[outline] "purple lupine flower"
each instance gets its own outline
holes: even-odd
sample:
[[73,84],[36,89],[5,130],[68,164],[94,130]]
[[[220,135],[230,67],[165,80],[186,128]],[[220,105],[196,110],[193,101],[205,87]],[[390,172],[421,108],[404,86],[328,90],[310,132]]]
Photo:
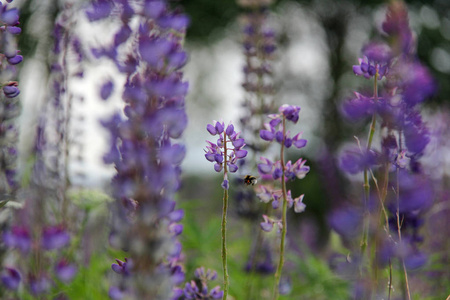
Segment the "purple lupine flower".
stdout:
[[264,174],[271,174],[273,170],[274,166],[273,162],[272,162],[268,159],[263,157],[259,158],[263,161],[263,163],[257,165],[259,173]]
[[356,75],[363,76],[368,79],[372,77],[376,74],[378,74],[378,79],[381,80],[388,72],[389,65],[392,58],[392,54],[389,46],[385,44],[381,43],[370,43],[362,48],[363,58],[359,58],[359,65],[353,65],[353,71]]
[[296,213],[300,213],[304,211],[306,209],[306,205],[303,202],[304,194],[301,195],[293,200],[294,204],[294,210]]
[[262,185],[259,187],[260,191],[260,192],[257,193],[257,197],[259,198],[261,202],[265,203],[269,203],[272,199],[273,197],[272,193],[269,189]]
[[100,92],[100,96],[103,100],[107,100],[111,95],[113,91],[114,87],[114,85],[112,81],[111,80],[107,80],[101,87]]
[[367,117],[372,116],[375,111],[375,104],[373,98],[365,96],[359,93],[355,92],[354,93],[355,98],[351,98],[344,102],[342,106],[342,112],[346,118],[352,121],[358,121]]
[[328,220],[331,227],[333,229],[338,233],[343,236],[348,238],[352,237],[356,237],[361,231],[362,218],[363,216],[361,212],[355,208],[351,207],[346,207],[344,208],[336,209],[330,215]]
[[272,206],[275,210],[282,205],[282,211],[281,220],[276,221],[265,215],[263,215],[264,222],[260,222],[260,226],[263,231],[270,232],[276,224],[281,237],[280,242],[280,258],[275,275],[275,285],[273,294],[276,299],[280,292],[280,281],[281,275],[280,270],[282,270],[284,262],[284,245],[287,232],[287,209],[293,206],[296,213],[303,212],[306,206],[302,202],[304,194],[294,199],[292,197],[291,191],[286,189],[286,181],[293,180],[296,178],[302,179],[309,171],[309,167],[305,166],[306,160],[300,159],[293,164],[291,161],[285,161],[285,148],[289,148],[293,145],[300,150],[306,145],[307,141],[301,138],[301,133],[296,133],[292,139],[290,132],[287,128],[287,121],[297,124],[299,118],[300,106],[286,105],[280,106],[278,114],[271,114],[267,116],[272,120],[264,124],[265,130],[260,130],[260,137],[265,140],[271,141],[273,140],[280,144],[280,160],[273,163],[267,158],[261,157],[262,163],[258,165],[258,169],[263,179],[267,179],[270,174],[273,180],[278,181],[281,186],[281,190],[276,190],[270,187],[261,188],[262,192],[258,194],[259,198],[265,201],[273,199]]
[[213,288],[210,292],[210,297],[213,299],[222,299],[224,292],[220,290],[220,286],[217,286]]
[[206,281],[215,280],[217,277],[217,272],[214,270],[210,270],[209,268],[206,272],[204,267],[199,267],[201,268],[197,268],[194,272],[195,277],[201,280],[202,281]]
[[181,224],[174,223],[169,226],[169,232],[172,234],[176,235],[180,235],[182,233],[183,229],[183,225]]
[[3,240],[6,246],[11,248],[15,248],[19,249],[22,253],[28,253],[31,248],[32,243],[30,234],[28,228],[23,226],[14,226],[16,227],[12,227],[10,231],[5,232],[3,235]]
[[10,26],[14,26],[18,24],[19,20],[19,10],[16,8],[7,9],[7,6],[4,6],[3,10],[0,15],[0,21],[5,24]]
[[282,128],[283,124],[281,123],[282,117],[289,121],[295,124],[298,122],[299,117],[300,107],[298,106],[286,105],[286,104],[279,107],[279,114],[272,114],[268,116],[271,118],[271,122],[263,124],[266,129],[260,130],[260,136],[263,140],[270,141],[275,139],[278,143],[283,144],[287,148],[291,147],[292,144],[298,148],[303,148],[306,144],[306,140],[301,139],[301,134],[298,134],[291,139],[289,131],[284,133]]
[[30,276],[29,281],[28,279],[29,283],[30,292],[34,295],[41,295],[47,292],[51,289],[52,285],[52,281],[44,274],[42,274],[38,277],[34,276]]
[[126,294],[127,293],[120,288],[115,286],[111,286],[108,291],[108,296],[113,300],[120,300],[124,298]]
[[112,270],[117,273],[120,274],[126,275],[130,275],[130,270],[131,270],[130,266],[131,260],[130,262],[128,258],[125,258],[125,261],[120,261],[122,260],[116,259],[116,262],[118,263],[113,263],[111,266]]
[[273,220],[266,215],[263,215],[264,222],[262,222],[260,223],[261,229],[267,232],[268,232],[272,231],[274,223],[276,223]]
[[[400,260],[406,272],[408,265],[419,267],[426,262],[426,256],[419,251],[418,245],[423,239],[418,233],[418,229],[423,222],[420,215],[432,205],[434,196],[433,185],[423,176],[419,161],[430,140],[430,132],[422,120],[419,110],[419,105],[428,98],[432,97],[436,90],[436,85],[429,72],[418,60],[415,53],[416,46],[409,24],[406,6],[398,0],[389,5],[382,27],[388,37],[389,45],[380,42],[370,43],[362,49],[363,57],[359,59],[359,65],[353,66],[354,74],[374,79],[374,87],[372,96],[355,93],[355,97],[345,102],[342,107],[342,113],[354,122],[372,116],[371,130],[366,148],[357,147],[344,151],[341,157],[341,169],[353,174],[364,171],[364,212],[358,207],[341,208],[333,212],[329,218],[330,226],[346,239],[359,238],[364,230],[364,247],[368,246],[381,255],[376,260],[383,268],[395,258]],[[383,209],[386,225],[392,232],[385,235],[374,234],[374,230],[363,223],[363,218],[370,218],[369,214],[375,207],[379,210]],[[375,127],[380,118],[381,151],[377,152],[372,145]],[[382,181],[387,194],[380,196],[379,182]],[[367,295],[375,293],[372,287],[367,287]],[[371,191],[372,181],[377,193]],[[380,173],[375,171],[375,167],[381,167]],[[362,294],[356,298],[368,298]],[[384,77],[384,82],[378,83]]]
[[356,174],[365,170],[366,169],[371,168],[377,165],[378,155],[373,151],[367,151],[361,152],[360,148],[351,148],[347,149],[341,154],[340,161],[340,167],[342,170],[351,174]]
[[17,85],[7,85],[3,87],[3,92],[6,97],[11,98],[17,97],[19,95],[20,91],[17,87]]
[[96,21],[107,18],[110,14],[112,10],[114,5],[112,1],[108,0],[98,0],[94,2],[93,1],[92,5],[86,13],[86,14],[90,22]]
[[[299,117],[300,107],[288,105],[282,105],[279,109],[280,114],[275,114],[269,115],[271,121],[265,124],[266,130],[261,130],[260,133],[261,138],[270,141],[274,140],[288,149],[293,144],[296,148],[300,149],[306,146],[308,140],[302,139],[302,133],[298,133],[291,139],[290,132],[283,128],[284,123],[283,119],[290,121],[294,124],[298,122]],[[262,179],[271,180],[277,180],[282,178],[286,181],[296,179],[294,178],[303,179],[310,170],[309,166],[304,165],[307,161],[300,158],[294,164],[290,161],[284,162],[284,166],[280,161],[273,162],[264,157],[260,157],[262,163],[258,164],[257,167]],[[281,191],[261,186],[260,191],[257,195],[263,202],[268,202],[273,199],[272,204],[272,208],[276,209],[280,206]],[[289,202],[289,207],[292,207],[295,202],[295,208],[296,212],[301,212],[305,207],[301,200],[303,196],[298,197],[294,202],[289,191],[287,191],[288,199],[283,199]],[[265,222],[260,224],[265,231],[270,227],[270,223]],[[266,137],[272,137],[273,134],[274,139]]]
[[4,286],[8,289],[13,290],[17,290],[21,281],[21,276],[17,269],[6,267],[1,277],[1,280]]
[[415,46],[415,42],[412,31],[409,26],[408,12],[406,7],[404,3],[399,1],[391,3],[388,7],[386,14],[386,18],[382,24],[382,30],[390,36],[394,38],[395,42],[394,47],[394,51],[397,55],[401,53],[408,55],[412,54],[414,50]]
[[229,188],[229,182],[226,178],[222,183],[221,186],[223,189],[228,190]]
[[273,263],[273,251],[268,243],[263,243],[262,247],[254,248],[253,249],[250,255],[249,261],[247,263],[245,267],[245,271],[248,272],[253,271],[263,275],[272,274],[275,272],[275,266]]
[[[21,55],[15,54],[17,55],[11,56],[13,57],[8,57],[7,60],[9,64],[14,65],[18,64],[23,61],[23,56]],[[18,50],[17,52],[19,52]]]
[[[226,128],[223,122],[218,122],[216,121],[214,125],[210,124],[207,125],[207,131],[214,136],[218,135],[219,137],[216,143],[210,141],[206,141],[208,144],[205,150],[205,158],[211,162],[215,162],[214,168],[216,172],[221,172],[224,166],[224,161],[227,161],[227,171],[234,173],[238,170],[237,161],[246,157],[248,152],[242,149],[245,145],[245,139],[239,138],[239,134],[234,130],[234,126],[230,123]],[[222,186],[224,189],[228,189],[228,180],[224,180]],[[227,157],[224,157],[225,149],[227,147]],[[229,149],[230,143],[232,147]]]
[[67,261],[63,259],[63,260],[59,261],[57,265],[55,266],[54,271],[58,279],[65,283],[69,283],[72,281],[76,274],[78,270],[77,266],[73,264],[68,263]]
[[423,253],[419,252],[408,255],[404,260],[405,264],[405,267],[409,270],[414,270],[419,268],[423,266],[427,263],[428,259],[427,255]]
[[[118,1],[98,0],[87,11],[88,18],[92,21],[108,17],[112,20],[121,24],[108,45],[97,47],[91,51],[95,57],[104,56],[112,60],[119,70],[127,79],[122,96],[125,103],[124,113],[126,118],[115,117],[104,123],[111,132],[110,152],[104,157],[108,162],[114,163],[117,173],[113,180],[114,193],[118,207],[114,228],[117,243],[123,247],[127,245],[129,256],[134,263],[132,269],[127,267],[130,261],[119,261],[111,266],[115,272],[127,274],[127,282],[121,282],[120,288],[110,289],[110,297],[119,298],[128,294],[138,298],[154,297],[168,299],[173,294],[172,289],[183,277],[182,269],[176,267],[175,262],[180,259],[181,245],[177,240],[183,226],[176,224],[183,216],[182,211],[175,208],[174,196],[180,186],[181,164],[186,152],[185,147],[174,140],[181,137],[187,125],[187,118],[184,101],[188,88],[188,83],[183,80],[181,69],[187,61],[187,55],[182,46],[188,20],[187,16],[172,10],[166,1],[146,1],[136,6],[132,1],[122,0]],[[209,159],[219,166],[215,152]],[[106,96],[110,91],[99,91]],[[124,44],[130,45],[127,49],[122,48]],[[123,210],[123,204],[131,208]]]
[[19,27],[15,26],[8,26],[7,29],[8,32],[14,35],[17,35],[21,33],[22,31],[23,30]]
[[217,286],[211,289],[208,288],[209,281],[215,280],[217,276],[217,272],[209,269],[205,272],[205,267],[200,267],[195,270],[194,275],[198,282],[192,280],[186,283],[184,289],[180,291],[179,289],[174,291],[174,295],[172,299],[186,300],[191,299],[195,300],[198,299],[222,299],[224,292],[220,290],[220,286]]
[[288,120],[294,123],[295,125],[298,121],[299,117],[300,107],[298,106],[283,104],[279,109],[279,110],[286,118]]
[[[400,190],[399,197],[399,213],[405,213],[418,212],[423,211],[429,208],[433,203],[434,196],[433,189],[429,181],[423,175],[419,174],[413,174],[408,171],[403,169],[404,170],[400,170],[399,175],[398,182]],[[392,185],[396,187],[397,182],[393,182]]]
[[43,229],[42,235],[41,244],[44,249],[49,250],[60,249],[70,244],[70,237],[69,233],[62,227],[60,226],[54,226],[52,227],[48,227]]

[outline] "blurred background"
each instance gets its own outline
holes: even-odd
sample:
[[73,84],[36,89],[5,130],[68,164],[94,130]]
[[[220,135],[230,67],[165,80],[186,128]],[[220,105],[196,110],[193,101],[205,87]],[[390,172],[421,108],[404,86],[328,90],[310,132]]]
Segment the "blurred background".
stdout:
[[[357,64],[361,47],[375,36],[379,36],[387,1],[316,0],[312,1],[277,1],[272,4],[268,21],[276,36],[277,48],[274,59],[275,106],[286,103],[301,106],[300,120],[293,132],[302,131],[309,144],[299,152],[288,153],[294,161],[300,156],[307,159],[312,170],[304,180],[292,184],[293,194],[305,194],[306,212],[300,215],[290,215],[289,240],[290,256],[286,265],[292,275],[285,283],[299,299],[344,299],[348,296],[346,283],[336,278],[331,269],[334,253],[346,254],[345,245],[330,228],[327,220],[331,211],[355,195],[355,186],[350,183],[360,179],[346,177],[337,169],[337,156],[346,143],[354,141],[353,136],[366,136],[367,124],[347,123],[339,112],[341,103],[354,91],[370,84],[352,73],[352,65]],[[242,10],[234,0],[185,0],[178,2],[190,17],[191,23],[187,33],[186,47],[191,59],[185,69],[185,78],[191,86],[186,101],[189,124],[183,138],[188,152],[183,164],[183,185],[179,195],[179,203],[185,210],[183,241],[187,273],[201,265],[221,271],[219,256],[220,235],[219,231],[222,200],[221,178],[204,158],[205,141],[211,138],[205,127],[214,120],[234,123],[239,132],[239,121],[244,114],[242,104],[245,97],[243,68],[245,63],[242,44]],[[442,195],[435,200],[437,205],[427,213],[427,221],[439,215],[443,223],[438,225],[430,221],[424,230],[426,248],[439,247],[439,266],[428,264],[425,269],[437,277],[431,282],[417,281],[416,289],[432,299],[446,298],[445,283],[449,283],[450,273],[442,267],[449,263],[450,246],[448,240],[450,225],[449,217],[450,129],[442,125],[450,123],[450,2],[446,0],[406,1],[409,11],[410,25],[416,34],[418,59],[428,67],[438,83],[439,92],[423,105],[424,117],[431,129],[440,134],[440,139],[430,146],[423,162],[442,185]],[[110,63],[86,60],[80,66],[73,59],[69,72],[83,71],[83,76],[70,78],[67,88],[74,98],[70,132],[73,142],[68,163],[72,185],[97,189],[107,186],[114,170],[101,162],[109,139],[98,121],[121,109],[119,82],[123,81]],[[24,60],[20,72],[22,108],[20,145],[22,166],[26,165],[40,111],[46,106],[51,79],[51,50],[53,46],[53,24],[68,1],[48,0],[15,0],[12,4],[20,7],[23,32],[18,38]],[[243,197],[242,193],[252,193],[233,186],[242,186],[243,175],[255,173],[255,166],[248,164],[233,178],[229,226],[231,294],[242,295],[249,291],[259,291],[261,299],[270,291],[271,275],[240,285],[234,283],[249,280],[245,269],[256,245],[268,248],[265,258],[269,266],[261,266],[260,274],[271,274],[276,255],[271,247],[257,242],[262,208],[255,196]],[[97,35],[80,11],[80,15],[73,24],[74,30],[89,53],[89,47],[102,42],[102,35]],[[99,101],[98,88],[108,78],[117,83],[113,99],[106,102]],[[434,236],[434,226],[439,226],[443,235]],[[112,31],[111,25],[101,28],[100,32]]]

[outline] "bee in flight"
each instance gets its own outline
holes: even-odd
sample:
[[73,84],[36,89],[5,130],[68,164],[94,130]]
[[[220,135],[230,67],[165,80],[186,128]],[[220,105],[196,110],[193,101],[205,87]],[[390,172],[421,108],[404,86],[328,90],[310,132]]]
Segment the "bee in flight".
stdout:
[[244,183],[248,186],[252,185],[252,186],[256,184],[257,182],[257,178],[251,175],[246,175],[244,178]]

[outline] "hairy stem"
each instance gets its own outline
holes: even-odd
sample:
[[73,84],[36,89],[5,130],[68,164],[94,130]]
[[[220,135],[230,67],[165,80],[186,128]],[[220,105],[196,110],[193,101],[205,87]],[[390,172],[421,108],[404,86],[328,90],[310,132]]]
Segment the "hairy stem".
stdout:
[[[400,192],[399,185],[399,168],[397,168],[396,173],[397,180],[396,189],[396,195],[397,209],[396,213],[397,221],[397,225],[399,242],[400,244],[402,239],[401,232],[401,224],[400,220],[399,203],[399,196]],[[407,295],[407,299],[409,300],[411,299],[408,279],[407,272],[403,258],[401,260],[402,264],[405,281],[405,288]],[[398,146],[399,144],[399,154],[402,150],[402,131],[400,130],[398,135],[399,139]]]
[[[280,254],[278,266],[275,275],[275,281],[273,295],[273,300],[278,299],[279,291],[279,286],[282,270],[284,263],[285,241],[287,230],[287,195],[285,179],[285,172],[284,151],[284,137],[281,146],[280,155],[280,159],[282,171],[281,181],[282,189],[283,204],[282,209],[282,226],[281,235],[280,250]],[[283,115],[283,138],[286,133],[286,120]]]
[[[227,223],[226,216],[227,218],[228,200],[228,189],[224,189],[223,203],[222,222],[221,226],[222,240],[222,261],[224,282],[223,283],[223,290],[224,294],[222,299],[226,300],[227,298],[228,292],[229,280],[227,264],[227,258],[226,235],[226,227]],[[224,163],[223,161],[224,167],[224,180],[227,179],[227,137],[224,131]]]
[[[370,225],[370,217],[368,209],[368,203],[370,195],[369,173],[369,169],[365,167],[364,172],[364,185],[363,183],[364,191],[364,216],[363,235],[360,248],[361,253],[361,257],[363,257],[367,247],[368,243],[367,238],[368,240],[368,233]],[[376,126],[376,114],[374,113],[372,117],[366,149],[367,153],[370,149],[372,144]],[[378,100],[378,91],[377,86],[378,70],[374,77],[374,98],[375,104]],[[363,269],[360,269],[361,274]]]
[[[250,256],[250,266],[249,275],[247,279],[246,286],[246,298],[244,299],[252,299],[253,288],[254,286],[253,284],[254,282],[256,270],[256,264],[259,257],[259,250],[262,249],[263,245],[263,231],[259,229],[261,228],[260,227],[258,223],[258,228],[259,230],[257,230],[258,234],[257,235],[256,242],[253,248],[254,249],[254,253]],[[269,210],[269,204],[265,203],[264,208],[263,214],[267,215]]]
[[392,299],[391,298],[392,282],[392,263],[390,258],[389,261],[389,277],[388,294],[388,300]]
[[[396,194],[397,206],[396,218],[397,220],[397,230],[399,243],[403,242],[402,241],[401,229],[401,225],[399,209],[399,169],[397,168],[396,176],[397,176]],[[411,299],[409,285],[407,272],[403,257],[402,259],[401,257],[401,262],[403,270],[404,276],[404,282],[406,294],[406,299],[409,300]],[[400,146],[401,148],[401,143]]]

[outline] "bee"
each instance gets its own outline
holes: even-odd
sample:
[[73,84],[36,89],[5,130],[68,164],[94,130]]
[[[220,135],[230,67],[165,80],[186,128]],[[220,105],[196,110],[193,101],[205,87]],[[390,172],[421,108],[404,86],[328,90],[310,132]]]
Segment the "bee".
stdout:
[[252,186],[256,184],[257,182],[257,178],[251,175],[246,175],[244,178],[244,182],[247,186],[252,185]]

